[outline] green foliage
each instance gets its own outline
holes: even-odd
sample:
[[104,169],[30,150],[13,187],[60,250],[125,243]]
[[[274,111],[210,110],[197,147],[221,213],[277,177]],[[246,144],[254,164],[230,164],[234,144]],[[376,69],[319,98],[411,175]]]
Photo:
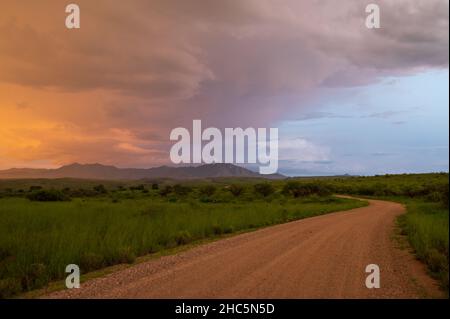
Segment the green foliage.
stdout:
[[212,185],[205,185],[201,187],[200,187],[199,191],[200,195],[208,197],[211,197],[216,191],[216,187]]
[[44,202],[57,201],[67,201],[71,199],[67,196],[67,195],[62,192],[58,190],[39,190],[31,193],[27,194],[27,198],[32,201],[40,201]]
[[145,185],[141,184],[137,185],[131,186],[128,188],[133,191],[144,191],[145,189]]
[[265,183],[259,183],[254,185],[254,189],[255,193],[256,193],[263,196],[264,197],[266,197],[274,193],[275,191],[275,187],[274,189],[273,185],[268,182],[263,182]]
[[233,196],[238,197],[242,194],[244,193],[245,188],[243,186],[235,184],[231,184],[228,189],[233,195]]
[[383,175],[371,177],[357,177],[317,179],[312,179],[300,182],[319,182],[329,186],[330,190],[335,193],[342,193],[354,195],[371,196],[384,197],[397,196],[427,200],[439,202],[448,207],[449,182],[448,181],[449,177],[448,173],[437,173],[435,174],[414,174],[392,175]]
[[192,188],[191,187],[180,184],[177,184],[173,186],[173,191],[176,195],[181,196],[185,196],[189,194],[192,190]]
[[369,177],[300,178],[276,181],[262,181],[258,179],[219,179],[177,182],[162,180],[152,184],[150,191],[142,184],[137,185],[131,181],[103,181],[99,189],[99,181],[65,179],[49,180],[0,180],[0,298],[13,296],[21,291],[38,288],[50,280],[65,278],[64,268],[69,263],[79,264],[83,273],[118,263],[132,263],[136,257],[178,245],[183,245],[198,239],[259,227],[361,206],[362,202],[331,197],[327,195],[334,193],[397,199],[408,202],[408,213],[401,217],[401,227],[419,256],[429,267],[434,276],[440,279],[444,287],[448,287],[448,174],[389,175]]
[[168,196],[171,192],[172,194],[173,188],[173,187],[169,185],[164,186],[161,190],[160,188],[159,194],[163,197],[165,197]]
[[98,193],[99,194],[106,194],[108,192],[104,185],[102,184],[98,184],[100,185],[97,185],[93,187],[94,191]]
[[327,196],[331,195],[330,187],[319,182],[313,183],[314,182],[301,183],[298,181],[290,181],[285,184],[283,188],[282,193],[286,195],[290,195],[296,198],[300,197],[304,197],[314,195],[323,196]]
[[449,213],[448,209],[443,208],[439,202],[435,203],[428,203],[415,200],[413,201],[409,200],[407,203],[407,214],[400,216],[399,223],[402,229],[403,233],[407,235],[408,239],[415,251],[418,258],[425,262],[428,266],[431,273],[435,278],[439,279],[444,289],[448,292],[449,282]]

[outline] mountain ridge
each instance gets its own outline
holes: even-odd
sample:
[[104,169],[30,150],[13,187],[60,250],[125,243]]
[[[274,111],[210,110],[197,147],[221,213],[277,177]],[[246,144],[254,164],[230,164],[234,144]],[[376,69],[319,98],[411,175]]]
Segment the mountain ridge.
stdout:
[[133,180],[157,178],[188,179],[214,178],[225,177],[247,177],[273,179],[281,179],[286,177],[280,174],[263,175],[245,168],[236,165],[225,163],[205,164],[197,166],[182,166],[178,167],[162,166],[150,168],[119,168],[115,166],[96,163],[87,164],[73,163],[53,169],[15,168],[0,170],[0,179],[56,178],[72,178],[89,179],[112,180]]

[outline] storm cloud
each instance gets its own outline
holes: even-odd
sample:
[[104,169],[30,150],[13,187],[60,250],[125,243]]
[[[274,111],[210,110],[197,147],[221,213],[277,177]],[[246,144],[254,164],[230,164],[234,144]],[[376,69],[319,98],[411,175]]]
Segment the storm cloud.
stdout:
[[[312,107],[322,88],[350,88],[374,83],[385,77],[412,74],[429,69],[448,68],[448,0],[427,0],[371,1],[379,4],[381,9],[381,29],[365,28],[365,2],[356,0],[343,1],[253,0],[231,0],[225,1],[187,0],[75,1],[81,7],[81,30],[67,30],[64,26],[65,13],[62,1],[47,0],[30,2],[13,1],[2,5],[0,16],[0,84],[5,92],[15,90],[14,96],[3,95],[2,105],[13,99],[31,107],[16,108],[1,106],[4,116],[13,112],[29,112],[29,123],[48,123],[24,128],[18,121],[15,125],[3,123],[2,134],[11,138],[0,149],[0,153],[13,163],[15,159],[49,160],[59,164],[74,160],[90,161],[97,155],[97,161],[112,161],[119,165],[150,165],[167,161],[165,137],[172,128],[182,125],[187,126],[196,118],[216,127],[267,126],[296,114],[298,118],[326,114]],[[20,140],[29,149],[15,148],[13,140]],[[55,126],[64,131],[51,138]],[[35,140],[31,144],[23,139]]]

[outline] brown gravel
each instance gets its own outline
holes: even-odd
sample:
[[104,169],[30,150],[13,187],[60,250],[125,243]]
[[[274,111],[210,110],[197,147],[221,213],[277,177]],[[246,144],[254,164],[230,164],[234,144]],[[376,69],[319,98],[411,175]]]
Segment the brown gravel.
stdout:
[[[369,206],[342,212],[334,213],[278,225],[247,233],[199,246],[178,254],[148,261],[97,279],[82,283],[81,288],[56,292],[45,298],[416,298],[441,296],[436,283],[427,276],[423,265],[414,259],[409,251],[397,247],[398,243],[394,238],[395,217],[405,211],[400,204],[385,201],[371,200]],[[378,264],[381,272],[381,289],[368,289],[365,285],[365,267],[369,264]]]

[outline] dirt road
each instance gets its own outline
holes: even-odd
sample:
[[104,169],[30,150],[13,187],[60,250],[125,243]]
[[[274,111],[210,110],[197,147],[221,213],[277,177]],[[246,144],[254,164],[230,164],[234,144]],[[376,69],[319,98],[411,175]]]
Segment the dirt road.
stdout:
[[[83,283],[80,289],[65,290],[46,296],[52,298],[415,298],[440,296],[436,283],[427,276],[423,265],[416,261],[408,250],[397,248],[399,242],[394,239],[395,217],[405,211],[399,203],[371,200],[369,206],[348,211],[329,214],[274,226],[203,245],[175,255],[167,256],[133,266],[110,275]],[[368,289],[365,285],[366,276],[365,269],[368,264],[376,264],[380,267],[381,289]]]

